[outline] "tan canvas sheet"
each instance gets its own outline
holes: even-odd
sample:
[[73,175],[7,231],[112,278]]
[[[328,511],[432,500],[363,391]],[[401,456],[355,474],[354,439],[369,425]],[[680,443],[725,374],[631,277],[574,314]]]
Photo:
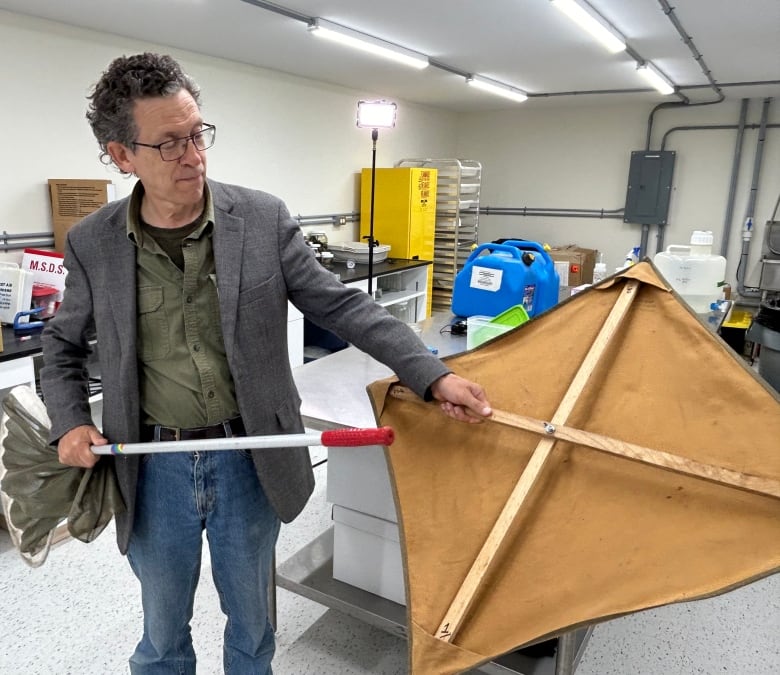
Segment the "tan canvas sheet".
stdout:
[[[407,590],[412,673],[440,675],[459,672],[532,641],[579,626],[642,609],[717,594],[780,569],[780,499],[722,485],[560,441],[555,444],[548,461],[508,533],[452,644],[433,636],[541,437],[536,434],[490,422],[470,426],[447,419],[434,404],[399,400],[387,394],[392,379],[368,387],[380,424],[393,426],[397,440],[387,451],[401,529]],[[642,262],[625,273],[642,281],[637,295],[565,422],[569,426],[736,471],[780,480],[780,404],[778,396],[697,319],[665,285],[651,265]],[[618,277],[610,283],[590,289],[483,347],[447,360],[453,371],[484,384],[493,407],[543,420],[551,419],[627,281]]]

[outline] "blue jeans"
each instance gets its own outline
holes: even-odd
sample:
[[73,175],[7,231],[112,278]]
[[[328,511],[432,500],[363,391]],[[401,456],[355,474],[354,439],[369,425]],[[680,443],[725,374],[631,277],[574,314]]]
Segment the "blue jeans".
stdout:
[[149,454],[142,459],[139,477],[135,518],[128,551],[130,565],[141,583],[144,620],[143,636],[129,662],[132,675],[195,675],[196,661],[190,630],[195,594],[200,572],[203,529],[208,539],[214,582],[219,595],[221,608],[227,617],[224,633],[224,670],[227,675],[272,675],[271,662],[274,652],[274,633],[268,617],[268,582],[280,522],[259,483],[251,457],[246,450]]

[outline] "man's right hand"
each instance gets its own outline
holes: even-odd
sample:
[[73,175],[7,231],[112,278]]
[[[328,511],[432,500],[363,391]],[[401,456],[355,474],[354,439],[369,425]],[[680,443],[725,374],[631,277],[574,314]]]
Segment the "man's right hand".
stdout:
[[99,456],[92,452],[91,445],[104,445],[108,443],[107,439],[103,437],[94,425],[81,425],[70,430],[60,438],[57,446],[59,460],[63,465],[87,468],[91,468],[97,463]]

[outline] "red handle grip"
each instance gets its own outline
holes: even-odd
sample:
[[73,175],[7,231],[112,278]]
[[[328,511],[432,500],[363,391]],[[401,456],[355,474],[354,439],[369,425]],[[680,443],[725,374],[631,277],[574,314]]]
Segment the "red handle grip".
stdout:
[[381,445],[388,446],[392,444],[394,440],[394,432],[392,428],[386,426],[378,428],[357,428],[330,430],[322,432],[321,437],[321,445],[329,447],[350,447],[372,445]]

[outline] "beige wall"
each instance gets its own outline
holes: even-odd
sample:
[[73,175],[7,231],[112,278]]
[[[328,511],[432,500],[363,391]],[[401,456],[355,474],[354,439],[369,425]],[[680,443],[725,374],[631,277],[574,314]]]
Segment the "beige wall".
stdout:
[[[228,61],[0,11],[0,78],[3,104],[0,108],[4,161],[0,162],[0,229],[12,233],[52,231],[47,178],[110,178],[116,183],[118,196],[128,195],[133,183],[99,162],[97,145],[84,117],[88,90],[114,56],[147,50],[173,53],[202,88],[204,118],[218,126],[217,144],[208,152],[210,177],[266,190],[284,198],[292,214],[311,215],[359,210],[356,176],[362,167],[371,165],[371,131],[355,126],[357,101],[365,94]],[[397,128],[381,131],[377,147],[377,166],[391,166],[400,158],[410,156],[450,156],[455,152],[456,116],[399,101]],[[329,230],[333,241],[355,239],[355,225]],[[20,254],[7,254],[9,259],[20,258]]]
[[[653,106],[616,103],[605,105],[584,105],[572,100],[567,107],[532,106],[489,114],[465,115],[460,117],[458,154],[478,159],[483,163],[482,206],[557,208],[615,209],[624,207],[631,151],[645,149],[648,116]],[[676,131],[669,136],[665,149],[677,152],[665,245],[688,243],[693,229],[708,229],[714,232],[716,254],[720,252],[736,135],[734,130],[720,131]],[[514,236],[560,245],[571,243],[604,251],[609,272],[622,262],[626,252],[639,243],[641,226],[606,219],[481,216],[480,241],[489,241],[502,237]],[[780,190],[780,129],[767,130],[762,169],[754,220],[756,228],[751,251],[751,263],[758,261],[764,222],[770,217]],[[740,101],[677,110],[661,110],[655,114],[651,149],[659,149],[663,133],[675,125],[738,124]],[[758,132],[750,129],[745,134],[729,248],[727,275],[733,282],[741,244],[741,231],[747,206]],[[748,123],[759,123],[763,101],[750,100]],[[770,109],[770,122],[780,122],[780,104],[775,101]],[[648,252],[656,252],[656,227],[651,227]],[[749,283],[758,283],[755,264],[751,264]]]
[[[310,215],[360,209],[355,174],[372,160],[369,132],[354,126],[356,102],[366,94],[214,58],[0,11],[0,80],[4,97],[0,112],[4,158],[0,166],[0,229],[10,233],[51,231],[46,179],[53,177],[113,179],[120,197],[128,193],[132,183],[98,162],[97,147],[84,117],[87,90],[114,56],[148,49],[172,52],[203,87],[204,117],[218,126],[218,141],[209,152],[209,174],[214,178],[268,190],[284,198],[293,214]],[[644,149],[650,106],[613,97],[588,105],[574,98],[534,102],[500,112],[458,115],[399,101],[398,127],[379,133],[377,166],[390,166],[403,157],[458,157],[480,161],[483,166],[482,206],[611,209],[624,207],[630,152]],[[671,135],[667,148],[678,152],[665,244],[686,243],[692,229],[712,229],[720,249],[735,136],[734,131],[683,131]],[[482,216],[480,242],[515,235],[553,244],[575,243],[604,251],[609,270],[622,262],[626,250],[639,243],[640,227],[613,220]],[[756,212],[752,262],[758,260],[763,224],[770,216],[780,189],[780,128],[767,132]],[[655,119],[652,148],[658,149],[662,133],[673,125],[737,124],[739,101],[659,112]],[[758,133],[746,131],[728,258],[728,277],[734,279]],[[355,226],[324,228],[335,242],[355,239]],[[748,122],[758,123],[762,101],[752,100]],[[780,104],[774,102],[769,121],[780,122]],[[648,250],[655,251],[655,231],[652,227]],[[748,283],[758,281],[753,270]]]

